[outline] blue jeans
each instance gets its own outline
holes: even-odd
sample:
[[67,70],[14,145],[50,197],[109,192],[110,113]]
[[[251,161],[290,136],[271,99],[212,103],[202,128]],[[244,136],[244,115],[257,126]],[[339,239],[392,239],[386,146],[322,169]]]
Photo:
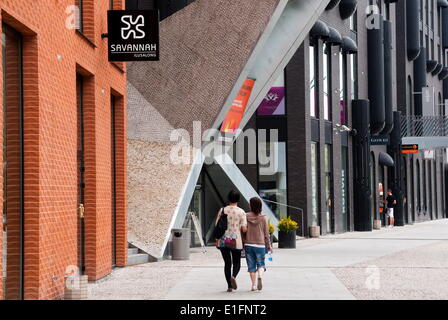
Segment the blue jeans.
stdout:
[[262,268],[266,269],[265,266],[265,256],[266,252],[265,248],[261,248],[250,246],[245,246],[246,261],[247,261],[248,268],[248,272],[255,273],[258,269]]

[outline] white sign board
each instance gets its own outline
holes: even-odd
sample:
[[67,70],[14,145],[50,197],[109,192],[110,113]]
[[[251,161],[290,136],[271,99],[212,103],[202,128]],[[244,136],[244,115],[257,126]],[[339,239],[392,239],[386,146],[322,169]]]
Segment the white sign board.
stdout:
[[201,229],[199,220],[198,219],[194,213],[195,212],[190,212],[191,217],[196,231],[202,247],[204,253],[206,252],[204,240],[203,238]]

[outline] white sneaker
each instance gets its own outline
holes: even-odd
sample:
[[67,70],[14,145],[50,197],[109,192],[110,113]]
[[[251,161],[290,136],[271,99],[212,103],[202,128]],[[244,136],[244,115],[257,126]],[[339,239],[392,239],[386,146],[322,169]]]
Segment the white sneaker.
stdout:
[[251,292],[252,291],[257,291],[257,286],[252,286]]

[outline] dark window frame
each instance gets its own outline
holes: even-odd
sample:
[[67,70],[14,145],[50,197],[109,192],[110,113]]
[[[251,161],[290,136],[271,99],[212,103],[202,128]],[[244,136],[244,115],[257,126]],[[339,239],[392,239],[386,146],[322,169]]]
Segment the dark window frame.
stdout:
[[[20,254],[19,271],[20,274],[19,279],[19,294],[20,300],[24,299],[24,288],[25,280],[24,276],[25,256],[25,238],[24,233],[25,229],[24,210],[24,155],[24,85],[23,80],[24,76],[23,63],[24,58],[23,55],[23,38],[22,34],[5,23],[2,23],[2,53],[3,77],[5,78],[6,74],[5,70],[6,58],[5,60],[6,55],[3,46],[3,36],[6,31],[10,33],[17,38],[19,45],[18,69],[20,74],[19,85],[19,90],[20,94],[19,105],[20,119],[19,123],[20,127],[20,170],[20,179],[19,177],[20,184],[19,188],[20,196],[20,203],[19,207],[20,213],[20,242],[19,256]],[[6,99],[5,87],[3,87],[3,99]],[[4,295],[7,293],[5,286],[2,291]],[[3,79],[3,86],[5,86],[5,79]],[[3,255],[3,249],[1,253]],[[3,103],[4,107],[5,103]]]

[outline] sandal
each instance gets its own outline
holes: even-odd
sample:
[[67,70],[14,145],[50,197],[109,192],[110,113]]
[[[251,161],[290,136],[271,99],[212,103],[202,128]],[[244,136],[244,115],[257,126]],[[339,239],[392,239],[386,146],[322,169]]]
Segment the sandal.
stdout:
[[258,290],[262,290],[262,278],[259,277],[258,280],[257,284],[257,288]]
[[237,286],[236,279],[233,277],[231,277],[231,286],[232,286],[231,288],[235,290],[237,290]]

